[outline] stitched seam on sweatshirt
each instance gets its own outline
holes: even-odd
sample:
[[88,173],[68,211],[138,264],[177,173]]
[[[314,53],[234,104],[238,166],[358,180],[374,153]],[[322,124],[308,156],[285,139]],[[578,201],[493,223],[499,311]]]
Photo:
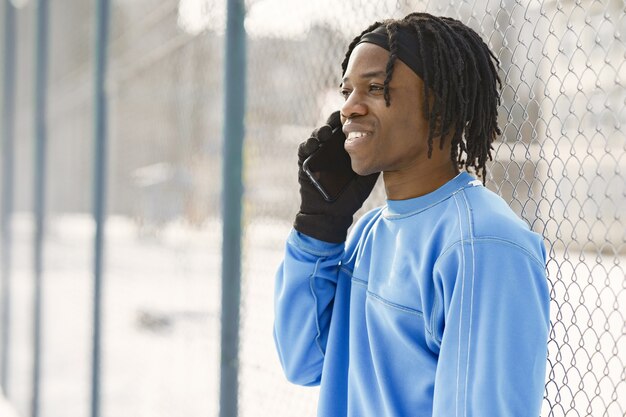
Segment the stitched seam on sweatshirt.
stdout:
[[439,298],[435,292],[434,296],[433,305],[431,311],[430,330],[428,332],[439,347],[440,347],[441,343],[440,339],[436,333],[436,328],[437,314],[439,307]]
[[[367,281],[360,279],[354,276],[353,277],[350,270],[351,280],[358,284],[363,285],[366,287],[367,287]],[[346,269],[344,269],[344,271],[349,271]]]
[[407,313],[414,314],[420,317],[423,317],[423,312],[391,302],[376,294],[368,290],[367,295],[371,298],[387,306]]
[[411,212],[402,214],[386,214],[385,209],[383,209],[383,218],[390,220],[399,220],[413,216],[430,209],[435,206],[453,197],[458,193],[469,187],[466,185],[456,190],[449,195],[442,198],[434,202],[427,206]]
[[472,271],[470,303],[470,310],[469,315],[470,319],[469,323],[467,360],[465,388],[464,401],[465,399],[464,410],[464,415],[467,416],[467,395],[469,379],[469,362],[471,351],[472,322],[473,313],[474,297],[475,268],[475,264],[476,260],[475,255],[473,239],[473,231],[471,211],[465,193],[462,194],[465,201],[466,210],[469,224],[469,232],[471,249],[472,259]]
[[321,354],[323,359],[325,357],[325,353],[320,343],[321,331],[319,321],[318,300],[314,288],[314,281],[317,275],[319,265],[322,261],[321,258],[317,260],[314,270],[312,274],[309,278],[309,288],[311,293],[314,300],[315,310],[315,322],[317,333],[315,340],[316,345]]
[[545,268],[545,264],[540,260],[531,252],[523,246],[509,240],[494,236],[485,236],[481,237],[473,237],[469,239],[461,239],[456,241],[452,244],[442,251],[439,257],[435,263],[434,267],[436,267],[440,259],[441,259],[457,245],[462,245],[466,243],[470,243],[479,244],[484,243],[495,242],[508,245],[516,248],[523,252],[539,266],[542,268]]
[[361,280],[357,278],[353,277],[352,280],[354,283],[362,286],[366,289],[366,293],[368,297],[373,299],[389,307],[408,313],[416,315],[423,318],[423,312],[419,310],[404,306],[388,300],[373,292],[367,289],[367,282]]
[[[459,396],[460,374],[461,348],[461,339],[463,323],[463,307],[465,287],[465,260],[464,245],[461,245],[462,257],[462,276],[460,309],[459,326],[459,338],[458,336],[459,343],[457,349],[457,368],[456,375],[457,373],[455,395],[455,416],[458,417]],[[460,239],[463,240],[463,233],[460,208],[456,197],[453,197],[456,205],[459,222],[459,231],[461,236]]]
[[304,243],[304,242],[294,231],[293,234],[288,237],[288,242],[300,250],[308,254],[313,255],[319,257],[331,257],[339,255],[344,251],[344,247],[342,246],[338,248],[336,247],[327,250],[321,249],[316,249]]

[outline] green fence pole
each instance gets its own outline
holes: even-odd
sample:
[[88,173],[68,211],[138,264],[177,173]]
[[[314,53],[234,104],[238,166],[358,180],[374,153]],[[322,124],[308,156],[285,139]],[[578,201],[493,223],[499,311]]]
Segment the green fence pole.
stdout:
[[35,86],[35,110],[34,115],[35,149],[35,164],[34,205],[35,217],[34,258],[35,293],[34,298],[34,338],[33,383],[31,413],[32,417],[38,417],[40,409],[41,367],[42,335],[42,328],[43,294],[42,287],[44,220],[45,210],[45,182],[47,151],[47,86],[48,52],[47,41],[49,37],[48,28],[48,0],[37,0],[36,28]]
[[220,417],[236,417],[238,413],[239,332],[239,318],[241,283],[242,197],[243,193],[242,173],[243,169],[242,156],[244,133],[246,78],[246,38],[244,26],[245,6],[243,0],[229,0],[227,6],[227,21],[225,45],[225,111],[222,179],[223,181],[222,194],[223,239],[222,256],[221,346],[220,413]]
[[0,365],[1,369],[0,384],[3,392],[8,395],[9,366],[10,362],[11,308],[12,233],[11,224],[14,194],[14,126],[15,104],[15,8],[10,0],[4,0],[4,45],[3,58],[4,62],[1,130],[2,176],[2,205],[0,209],[0,230],[1,236],[0,273],[2,297],[0,301],[2,312],[2,329],[0,346],[1,352]]
[[97,0],[96,9],[95,79],[94,106],[94,135],[95,139],[94,154],[94,181],[93,190],[94,212],[93,212],[96,228],[94,247],[94,289],[93,322],[92,376],[91,403],[91,416],[96,417],[100,416],[100,391],[101,348],[102,340],[101,336],[102,310],[102,277],[104,250],[104,232],[106,212],[107,137],[107,105],[105,88],[107,64],[108,31],[109,27],[109,0]]

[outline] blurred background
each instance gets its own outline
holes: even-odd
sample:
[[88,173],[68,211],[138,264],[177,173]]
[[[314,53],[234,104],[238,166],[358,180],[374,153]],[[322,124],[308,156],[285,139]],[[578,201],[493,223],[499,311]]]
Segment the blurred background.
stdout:
[[[221,325],[221,297],[222,227],[223,173],[226,0],[111,0],[105,86],[108,111],[106,127],[106,191],[98,191],[93,178],[100,156],[95,145],[95,84],[96,28],[102,16],[93,0],[0,0],[1,146],[0,167],[1,237],[0,373],[4,397],[19,416],[71,417],[100,416],[217,416],[219,412]],[[247,41],[245,132],[242,171],[244,177],[241,288],[238,365],[240,386],[228,395],[238,399],[240,416],[315,416],[317,389],[291,386],[282,375],[272,339],[274,273],[281,259],[285,240],[298,207],[296,146],[343,101],[339,95],[340,65],[350,40],[374,21],[420,11],[457,18],[479,32],[500,61],[503,84],[499,122],[504,133],[497,143],[486,186],[503,196],[520,217],[545,238],[551,294],[551,326],[543,416],[626,416],[626,218],[626,89],[626,6],[622,0],[480,0],[476,1],[360,0],[331,1],[245,0],[245,30]],[[100,195],[106,201],[102,256],[101,329],[94,328],[94,263],[98,262],[94,205]],[[384,204],[384,193],[379,184],[364,210]],[[101,363],[92,370],[94,342],[101,350]],[[102,398],[94,404],[91,390],[98,383]]]

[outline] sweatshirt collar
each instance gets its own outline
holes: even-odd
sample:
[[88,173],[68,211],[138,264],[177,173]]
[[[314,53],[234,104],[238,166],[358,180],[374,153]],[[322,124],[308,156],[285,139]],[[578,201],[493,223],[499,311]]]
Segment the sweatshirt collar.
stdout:
[[387,204],[383,212],[384,217],[391,218],[391,217],[407,215],[422,211],[432,206],[449,197],[456,192],[467,187],[478,186],[482,186],[482,182],[466,172],[461,172],[455,177],[437,189],[425,195],[419,197],[403,200],[386,200]]

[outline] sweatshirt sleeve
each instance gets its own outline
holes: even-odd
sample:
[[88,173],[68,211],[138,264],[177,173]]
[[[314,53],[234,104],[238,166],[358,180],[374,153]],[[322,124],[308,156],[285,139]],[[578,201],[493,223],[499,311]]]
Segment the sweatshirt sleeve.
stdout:
[[344,252],[344,244],[333,244],[317,240],[293,230],[287,241],[284,259],[277,272],[275,287],[275,307],[274,338],[281,364],[288,380],[299,385],[311,386],[319,384],[321,375],[341,258]]
[[549,321],[549,296],[545,268],[545,250],[542,243],[538,242],[535,254],[511,242],[486,238],[461,242],[442,256],[435,266],[435,283],[439,286],[443,305],[438,322],[440,341],[439,357],[435,380],[433,417],[539,417],[544,389]]

